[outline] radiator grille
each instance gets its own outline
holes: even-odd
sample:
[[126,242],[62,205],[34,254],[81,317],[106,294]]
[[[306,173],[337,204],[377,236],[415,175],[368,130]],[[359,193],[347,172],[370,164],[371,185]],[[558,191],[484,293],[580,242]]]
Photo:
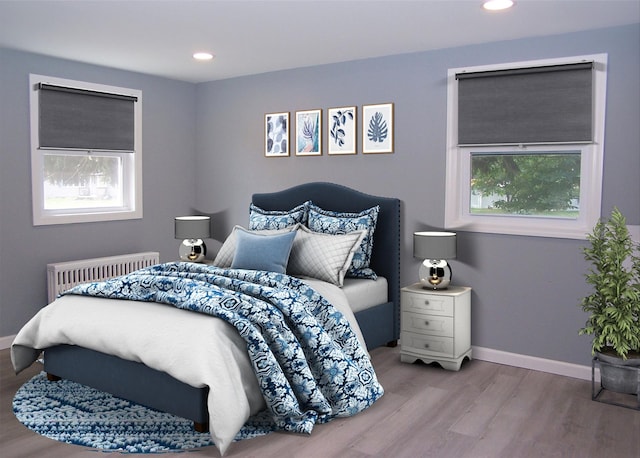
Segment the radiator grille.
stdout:
[[48,264],[47,266],[48,300],[49,304],[53,301],[63,292],[79,284],[84,283],[104,280],[129,273],[138,269],[159,263],[159,252],[142,252],[115,256],[80,260]]

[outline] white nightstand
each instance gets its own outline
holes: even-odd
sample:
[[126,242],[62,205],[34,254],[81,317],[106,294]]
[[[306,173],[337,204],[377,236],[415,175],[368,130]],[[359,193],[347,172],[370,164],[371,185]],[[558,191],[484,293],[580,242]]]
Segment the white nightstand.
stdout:
[[426,363],[438,362],[443,368],[450,370],[459,370],[464,358],[472,359],[470,323],[471,312],[470,307],[471,287],[452,286],[444,290],[423,289],[420,282],[401,289],[401,362],[412,363],[419,359]]

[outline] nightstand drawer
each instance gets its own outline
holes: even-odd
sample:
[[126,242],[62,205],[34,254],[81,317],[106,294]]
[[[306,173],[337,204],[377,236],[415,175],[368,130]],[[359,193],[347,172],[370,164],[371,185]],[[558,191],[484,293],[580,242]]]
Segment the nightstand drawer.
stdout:
[[454,298],[450,296],[441,295],[405,292],[402,292],[402,307],[405,312],[424,313],[437,315],[452,316],[454,315]]
[[437,315],[423,315],[414,313],[404,312],[402,315],[402,330],[418,333],[441,336],[453,337],[454,321],[453,317]]
[[445,337],[430,336],[408,332],[403,332],[401,335],[401,341],[402,349],[408,351],[414,351],[426,355],[436,355],[448,357],[454,357],[454,343],[453,338]]

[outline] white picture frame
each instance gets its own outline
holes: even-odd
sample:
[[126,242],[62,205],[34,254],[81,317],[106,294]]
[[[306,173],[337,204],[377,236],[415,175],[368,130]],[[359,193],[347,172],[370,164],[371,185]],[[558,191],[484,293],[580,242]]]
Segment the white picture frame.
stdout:
[[385,104],[363,105],[362,112],[362,148],[363,154],[393,153],[394,149],[394,103],[383,103]]
[[352,155],[357,153],[357,106],[346,106],[345,107],[331,108],[328,109],[327,123],[327,137],[328,149],[327,151],[329,155]]
[[264,131],[265,149],[264,153],[266,157],[287,157],[290,155],[289,126],[289,112],[282,112],[278,113],[269,113],[265,114],[265,124]]
[[322,109],[313,109],[313,110],[296,111],[296,137],[295,150],[297,156],[316,156],[322,154]]

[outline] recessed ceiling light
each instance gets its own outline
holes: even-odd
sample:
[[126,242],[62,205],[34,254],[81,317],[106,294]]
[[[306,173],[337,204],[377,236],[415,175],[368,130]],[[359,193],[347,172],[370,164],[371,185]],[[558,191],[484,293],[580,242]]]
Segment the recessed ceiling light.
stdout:
[[214,57],[214,55],[210,53],[206,52],[197,52],[193,54],[193,58],[197,60],[203,60],[201,61],[212,60]]
[[494,11],[502,10],[510,8],[514,5],[514,1],[510,0],[488,0],[483,3],[483,8],[487,10]]

